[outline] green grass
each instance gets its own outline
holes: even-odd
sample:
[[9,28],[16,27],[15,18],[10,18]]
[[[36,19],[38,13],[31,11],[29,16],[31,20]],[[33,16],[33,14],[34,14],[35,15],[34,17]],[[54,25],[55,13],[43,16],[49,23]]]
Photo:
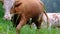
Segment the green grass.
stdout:
[[[60,34],[60,29],[53,29],[53,28],[50,30],[43,28],[41,28],[38,32],[37,29],[33,28],[30,28],[29,25],[26,25],[22,27],[20,33],[21,34]],[[12,22],[3,20],[4,19],[0,18],[0,34],[16,34],[16,30],[15,27],[14,28]]]

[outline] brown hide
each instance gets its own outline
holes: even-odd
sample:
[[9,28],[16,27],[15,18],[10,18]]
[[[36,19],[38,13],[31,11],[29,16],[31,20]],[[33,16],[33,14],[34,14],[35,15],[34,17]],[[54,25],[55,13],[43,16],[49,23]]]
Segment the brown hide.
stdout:
[[[31,17],[32,19],[32,23],[33,21],[36,25],[39,30],[39,28],[42,22],[43,18],[43,12],[47,17],[48,20],[48,17],[44,10],[44,5],[37,0],[20,0],[18,1],[14,4],[14,6],[11,10],[11,14],[16,14],[20,15],[20,19],[21,18],[19,22],[19,23],[16,28],[17,30],[17,34],[19,34],[19,31],[21,27],[27,23],[27,20],[28,22]],[[39,16],[40,14],[40,18]],[[41,19],[38,19],[39,18]]]

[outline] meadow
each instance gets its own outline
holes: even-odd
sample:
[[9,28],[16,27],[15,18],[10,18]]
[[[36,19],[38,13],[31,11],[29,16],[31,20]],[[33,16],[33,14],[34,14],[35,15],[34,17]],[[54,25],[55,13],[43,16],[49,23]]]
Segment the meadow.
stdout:
[[[1,3],[0,4],[0,34],[16,34],[16,29],[17,28],[13,27],[13,25],[11,21],[5,20],[3,19],[4,13],[4,9],[1,7],[3,7]],[[57,29],[58,28],[53,28],[50,30],[46,29],[48,28],[42,28],[38,30],[40,31],[37,31],[37,29],[33,27],[31,29],[30,26],[26,24],[27,25],[24,25],[21,29],[20,34],[60,34],[60,29],[59,28]]]
[[[46,28],[41,28],[38,32],[37,29],[32,27],[31,29],[30,26],[26,24],[26,25],[21,28],[21,33],[19,34],[60,34],[60,29],[53,28],[50,30],[49,30]],[[13,25],[11,21],[2,20],[4,19],[0,18],[0,34],[16,34],[16,29],[17,28],[13,27]]]

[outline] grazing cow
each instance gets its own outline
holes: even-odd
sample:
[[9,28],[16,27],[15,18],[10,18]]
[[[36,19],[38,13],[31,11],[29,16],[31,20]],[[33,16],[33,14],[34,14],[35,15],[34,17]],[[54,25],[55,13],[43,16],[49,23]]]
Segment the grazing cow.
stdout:
[[15,0],[4,0],[3,2],[3,6],[5,10],[4,19],[6,19],[7,21],[7,19],[11,20],[11,16],[13,15],[10,14],[10,10],[11,8],[14,4]]
[[[27,22],[28,24],[28,22],[30,19],[31,18],[32,18],[32,22],[34,22],[36,24],[37,28],[38,29],[39,29],[43,19],[42,16],[43,18],[43,14],[45,14],[47,18],[48,21],[48,17],[44,10],[44,6],[42,2],[40,2],[37,0],[20,0],[16,1],[12,0],[4,0],[4,6],[6,13],[8,12],[9,13],[4,15],[8,15],[4,17],[6,18],[4,19],[9,19],[10,20],[13,15],[18,17],[14,17],[17,19],[15,20],[19,20],[16,22],[18,22],[16,26],[17,32],[17,34],[19,34],[19,31],[23,25],[24,26]],[[7,4],[7,2],[8,2],[8,3]]]
[[[59,27],[60,25],[60,13],[47,13],[47,14],[49,18],[49,28],[54,27]],[[43,21],[45,21],[41,24],[45,27],[46,27],[46,21],[47,23],[46,16],[44,19],[45,14],[43,17]]]

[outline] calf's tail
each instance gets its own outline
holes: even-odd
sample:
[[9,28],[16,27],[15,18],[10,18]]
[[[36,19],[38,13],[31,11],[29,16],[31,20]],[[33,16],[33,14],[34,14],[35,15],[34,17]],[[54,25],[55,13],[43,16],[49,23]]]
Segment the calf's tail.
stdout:
[[44,11],[45,16],[46,14],[47,22],[47,29],[49,26],[49,19],[48,14],[47,16],[45,9]]

